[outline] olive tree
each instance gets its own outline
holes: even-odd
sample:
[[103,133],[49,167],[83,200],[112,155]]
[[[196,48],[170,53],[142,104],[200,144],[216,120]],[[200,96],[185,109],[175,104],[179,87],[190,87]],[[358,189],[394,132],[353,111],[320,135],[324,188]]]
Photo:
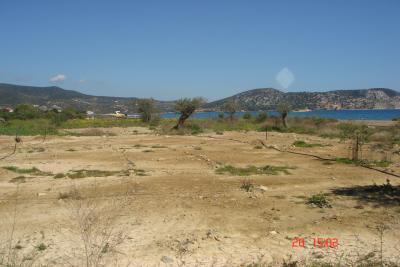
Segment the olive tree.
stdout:
[[180,113],[180,115],[177,124],[172,128],[177,129],[182,128],[185,122],[195,111],[197,109],[206,101],[202,98],[200,97],[196,97],[194,98],[183,98],[179,100],[175,103],[175,111],[179,113]]
[[291,108],[290,104],[289,104],[285,102],[282,102],[277,105],[277,112],[280,113],[281,118],[283,126],[286,128],[287,128],[287,117],[292,108]]
[[234,119],[234,115],[237,111],[239,109],[239,105],[238,105],[237,101],[236,101],[232,98],[225,102],[225,103],[222,108],[224,112],[228,113],[231,121]]
[[141,113],[141,117],[144,122],[150,122],[156,112],[155,103],[154,99],[150,98],[151,99],[142,99],[138,100],[137,104],[138,106],[138,111],[140,115]]

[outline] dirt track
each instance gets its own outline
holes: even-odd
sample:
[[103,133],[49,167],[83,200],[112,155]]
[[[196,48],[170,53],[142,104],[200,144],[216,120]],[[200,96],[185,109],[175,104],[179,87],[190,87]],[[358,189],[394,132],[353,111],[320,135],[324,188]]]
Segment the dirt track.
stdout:
[[[381,173],[351,165],[336,163],[329,165],[312,158],[280,152],[272,149],[256,149],[259,139],[265,138],[263,133],[250,132],[246,133],[228,132],[223,135],[206,134],[197,136],[159,136],[140,128],[116,129],[108,129],[116,136],[72,137],[50,137],[43,143],[41,137],[25,137],[16,154],[0,162],[0,167],[15,166],[22,168],[35,167],[44,172],[63,173],[81,169],[115,171],[130,171],[130,175],[115,175],[107,177],[72,179],[67,178],[55,179],[51,176],[25,175],[25,182],[19,184],[16,229],[15,238],[21,241],[24,250],[43,242],[48,246],[38,261],[63,266],[61,258],[69,257],[73,248],[79,247],[78,241],[70,242],[70,235],[68,231],[72,226],[66,215],[68,211],[68,200],[58,200],[60,192],[67,192],[75,185],[83,195],[108,198],[128,192],[133,199],[116,222],[115,228],[124,230],[128,237],[117,249],[118,264],[129,263],[134,266],[196,266],[235,266],[256,261],[279,261],[291,255],[295,258],[305,258],[334,259],[342,253],[346,254],[355,251],[367,253],[377,249],[380,239],[375,228],[383,222],[388,228],[384,236],[384,257],[394,259],[399,254],[400,226],[400,208],[398,202],[367,200],[360,195],[350,196],[334,194],[333,189],[384,183],[390,178],[392,185],[399,185],[400,180]],[[339,141],[295,134],[270,133],[267,144],[290,150],[311,153],[326,157],[347,157],[346,145]],[[9,227],[15,203],[17,185],[9,180],[22,175],[0,168],[0,217],[4,219],[3,235]],[[216,174],[216,168],[225,164],[241,167],[249,165],[291,166],[290,174],[238,176]],[[327,194],[333,208],[317,208],[306,204],[306,198],[321,192]],[[311,242],[313,237],[339,238],[339,248],[314,248]],[[263,186],[263,190],[246,192],[240,188],[243,178],[250,178],[254,184]],[[330,146],[311,148],[295,148],[290,145],[296,140],[325,144]],[[1,156],[12,150],[12,137],[2,136],[0,140]],[[309,241],[305,248],[292,248],[292,239],[299,236],[304,237]],[[390,169],[400,174],[399,157],[394,155]],[[137,170],[144,170],[145,176],[138,175]]]

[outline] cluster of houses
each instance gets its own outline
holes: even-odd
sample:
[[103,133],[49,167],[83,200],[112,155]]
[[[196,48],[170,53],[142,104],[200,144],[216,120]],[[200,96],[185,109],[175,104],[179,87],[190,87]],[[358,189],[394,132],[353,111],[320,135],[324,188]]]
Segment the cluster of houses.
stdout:
[[0,106],[0,111],[2,112],[9,113],[13,113],[14,111],[14,109],[9,107],[7,107],[1,108]]
[[51,107],[48,107],[44,105],[33,105],[34,107],[39,109],[40,110],[44,112],[51,111],[56,111],[60,113],[61,111],[62,113],[62,108],[56,105],[52,105]]
[[[97,116],[103,117],[124,118],[141,118],[140,114],[131,114],[129,115],[120,111],[115,111],[114,113],[104,114],[97,114]],[[62,107],[61,107],[57,105],[48,106],[42,105],[34,105],[32,106],[44,112],[51,111],[55,111],[59,112],[59,113],[63,111]],[[10,107],[0,107],[0,111],[2,112],[13,113],[14,109]],[[94,119],[95,115],[96,116],[95,112],[91,111],[86,111],[86,114],[89,119]]]
[[[52,105],[51,107],[48,107],[44,105],[34,105],[32,106],[44,112],[51,111],[49,110],[60,112],[58,113],[62,112],[62,108],[61,107],[56,105]],[[13,113],[14,111],[14,109],[10,107],[0,107],[0,111],[7,113]]]

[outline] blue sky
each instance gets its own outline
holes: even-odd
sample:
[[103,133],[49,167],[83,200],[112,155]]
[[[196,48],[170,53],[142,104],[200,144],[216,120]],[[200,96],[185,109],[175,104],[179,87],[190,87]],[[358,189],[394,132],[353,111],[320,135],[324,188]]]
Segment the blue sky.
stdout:
[[[400,90],[400,1],[392,0],[325,0],[259,1],[215,0],[105,1],[40,1],[1,0],[0,5],[0,82],[43,86],[56,85],[90,94],[101,95],[149,97],[168,100],[184,97],[203,96],[212,100],[253,88],[272,87],[288,91],[322,91],[334,89],[345,89],[383,87]],[[285,68],[284,82],[276,80],[278,73]]]

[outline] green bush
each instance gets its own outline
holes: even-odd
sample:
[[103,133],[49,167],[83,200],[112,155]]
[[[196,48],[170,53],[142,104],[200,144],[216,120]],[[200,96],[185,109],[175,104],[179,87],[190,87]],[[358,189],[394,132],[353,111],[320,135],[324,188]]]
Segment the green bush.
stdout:
[[292,144],[296,147],[310,148],[313,147],[321,147],[326,146],[321,144],[315,143],[306,143],[305,141],[299,140],[297,141],[296,141]]
[[185,128],[187,128],[190,132],[190,133],[195,135],[196,134],[202,133],[203,131],[202,127],[199,125],[195,123],[188,123]]
[[144,126],[148,125],[140,120],[142,119],[125,119],[105,118],[98,118],[94,119],[75,119],[69,120],[61,124],[60,128],[69,129],[88,128],[105,127],[125,127],[140,126]]
[[262,123],[266,121],[268,118],[268,113],[266,112],[260,112],[256,117],[255,121],[258,123]]
[[243,119],[248,120],[252,119],[252,117],[251,113],[247,112],[243,115]]
[[14,120],[8,121],[4,126],[0,125],[0,135],[16,135],[16,134],[24,136],[31,136],[48,134],[49,135],[55,135],[59,133],[55,126],[50,123],[48,119],[33,119],[31,120]]
[[45,114],[38,109],[31,105],[24,104],[20,104],[22,105],[17,106],[14,111],[12,115],[13,117],[13,119],[26,120],[41,118],[43,118]]
[[1,117],[8,121],[13,120],[21,120],[44,119],[48,119],[56,122],[61,119],[65,120],[72,119],[80,118],[81,119],[86,117],[86,113],[82,111],[79,111],[73,108],[67,108],[59,112],[57,110],[53,110],[43,111],[36,107],[31,105],[25,104],[21,104],[15,108],[14,112],[10,113],[1,111],[0,116]]
[[320,208],[331,208],[331,205],[325,195],[321,194],[318,194],[310,196],[307,202],[308,204],[316,206]]
[[371,161],[363,159],[355,160],[347,158],[335,158],[336,162],[347,164],[351,164],[363,166],[372,167],[382,167],[384,168],[390,166],[391,163],[393,162],[385,160],[377,161]]

